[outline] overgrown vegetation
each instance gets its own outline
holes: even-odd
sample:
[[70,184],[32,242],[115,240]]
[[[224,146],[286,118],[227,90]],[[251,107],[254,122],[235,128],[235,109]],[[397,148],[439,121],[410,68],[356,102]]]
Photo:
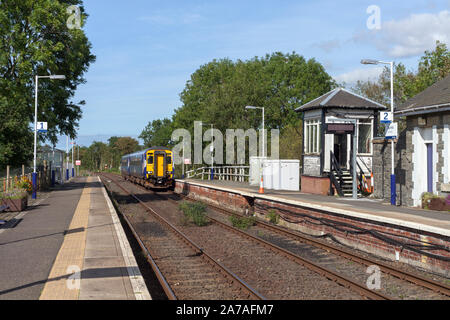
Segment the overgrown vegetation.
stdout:
[[268,215],[267,215],[269,219],[270,222],[274,224],[278,224],[279,223],[280,215],[276,213],[277,212],[273,209],[270,209]]
[[231,223],[232,223],[233,227],[240,228],[238,229],[246,230],[248,229],[256,223],[256,218],[254,217],[241,217],[234,215],[229,218]]
[[184,217],[181,218],[181,223],[186,224],[190,222],[198,226],[203,226],[208,225],[209,221],[206,214],[206,205],[202,203],[198,202],[183,201],[179,206],[179,210],[180,210],[184,213]]

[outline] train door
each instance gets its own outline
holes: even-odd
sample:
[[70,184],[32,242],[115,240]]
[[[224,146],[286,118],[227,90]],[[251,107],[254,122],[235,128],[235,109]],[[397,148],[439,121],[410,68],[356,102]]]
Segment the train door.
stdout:
[[165,158],[164,154],[156,154],[156,176],[159,177],[164,177],[164,158]]

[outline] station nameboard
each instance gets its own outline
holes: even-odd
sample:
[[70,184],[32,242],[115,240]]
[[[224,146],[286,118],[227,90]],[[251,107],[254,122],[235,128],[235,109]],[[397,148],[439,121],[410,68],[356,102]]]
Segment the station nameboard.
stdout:
[[329,134],[350,134],[354,133],[355,128],[354,124],[344,123],[326,123],[325,128],[325,132]]

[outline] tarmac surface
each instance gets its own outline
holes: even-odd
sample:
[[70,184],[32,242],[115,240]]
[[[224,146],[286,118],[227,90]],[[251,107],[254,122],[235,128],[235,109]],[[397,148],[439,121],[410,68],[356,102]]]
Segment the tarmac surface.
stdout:
[[116,212],[103,186],[98,177],[80,177],[56,188],[36,202],[25,211],[14,216],[18,223],[5,225],[0,228],[0,300],[151,300],[150,296]]
[[0,299],[38,300],[59,250],[64,239],[64,233],[68,229],[83,189],[86,184],[81,181],[63,185],[53,192],[37,206],[29,207],[27,211],[23,212],[22,220],[12,229],[0,229],[3,231],[0,235]]

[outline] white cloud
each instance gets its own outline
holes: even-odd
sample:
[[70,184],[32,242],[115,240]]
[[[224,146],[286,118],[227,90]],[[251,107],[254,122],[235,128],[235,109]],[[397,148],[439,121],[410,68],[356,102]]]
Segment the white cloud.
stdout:
[[437,40],[450,45],[450,11],[445,10],[435,14],[426,13],[418,14],[412,14],[407,18],[399,20],[393,20],[382,23],[381,30],[375,31],[367,31],[361,34],[356,35],[352,38],[356,41],[373,41],[377,47],[386,54],[392,57],[397,58],[414,56],[423,54],[427,50],[433,49]]
[[373,81],[377,79],[380,75],[382,72],[384,68],[382,67],[363,67],[351,71],[346,73],[341,74],[334,77],[335,80],[339,83],[345,82],[347,84],[351,84],[349,85],[355,84],[358,80],[365,81],[369,80]]

